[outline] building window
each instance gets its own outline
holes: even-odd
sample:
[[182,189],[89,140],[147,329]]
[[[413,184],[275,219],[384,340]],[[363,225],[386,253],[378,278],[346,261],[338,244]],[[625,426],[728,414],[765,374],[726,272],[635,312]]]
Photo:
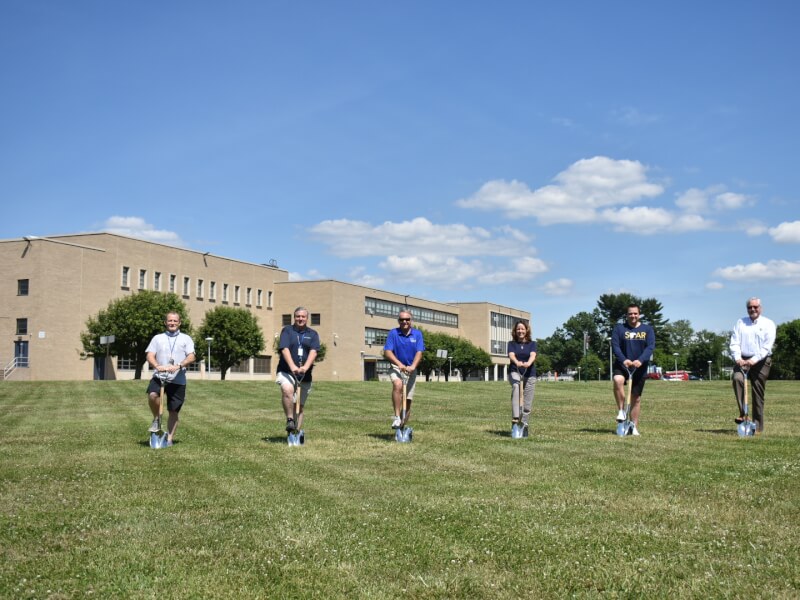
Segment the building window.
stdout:
[[235,365],[231,366],[229,372],[234,373],[250,373],[249,366],[250,358],[243,360]]
[[272,308],[273,306],[273,293],[272,291],[268,291],[268,305],[267,303],[268,308]]
[[365,330],[365,344],[370,346],[375,345],[383,346],[386,342],[389,331],[390,330],[367,327]]
[[204,286],[204,280],[202,279],[198,279],[197,281],[197,285],[196,289],[197,293],[196,295],[198,300],[203,298]]
[[223,303],[227,303],[228,301],[229,290],[229,286],[226,282],[223,285],[223,292],[222,299]]
[[263,298],[263,291],[259,288],[257,291],[257,307],[261,307],[262,306]]
[[183,280],[183,284],[182,293],[184,297],[188,297],[190,293],[190,278],[188,277],[184,277]]
[[271,357],[262,355],[254,357],[253,372],[255,374],[269,374],[271,371]]
[[490,346],[491,354],[500,355],[506,355],[508,343],[513,340],[513,334],[512,330],[514,322],[518,319],[527,322],[525,319],[520,319],[511,315],[491,311],[490,316]]
[[248,287],[246,289],[246,304],[247,306],[251,306],[252,302],[252,288]]
[[142,290],[146,289],[146,285],[147,271],[146,269],[140,269],[139,272],[139,289]]
[[125,371],[135,370],[136,366],[134,360],[134,359],[127,357],[123,356],[119,356],[117,359],[117,370],[127,370]]
[[176,291],[176,275],[170,273],[169,278],[169,292],[171,293],[175,293]]
[[399,312],[407,310],[411,313],[415,322],[424,323],[456,328],[458,327],[458,315],[453,313],[448,313],[432,309],[414,306],[408,306],[395,302],[367,297],[365,299],[364,310],[366,314],[384,316],[392,318],[396,317]]
[[17,296],[29,296],[29,279],[18,279],[18,287]]
[[153,289],[156,291],[160,291],[161,289],[161,272],[156,271],[155,273],[154,271],[154,285]]
[[282,325],[284,326],[291,325],[292,323],[292,315],[290,314],[286,314],[282,315]]
[[16,335],[27,335],[28,331],[28,318],[16,318]]
[[215,301],[216,297],[216,283],[215,281],[211,281],[209,285],[210,285],[209,290],[209,300],[211,301]]
[[126,266],[123,266],[121,276],[121,287],[125,288],[129,288],[130,282],[129,283],[130,272],[130,268]]
[[311,313],[310,317],[311,319],[311,325],[320,325],[321,323],[321,317],[320,313]]
[[236,285],[234,289],[234,303],[238,305],[240,302],[240,286]]

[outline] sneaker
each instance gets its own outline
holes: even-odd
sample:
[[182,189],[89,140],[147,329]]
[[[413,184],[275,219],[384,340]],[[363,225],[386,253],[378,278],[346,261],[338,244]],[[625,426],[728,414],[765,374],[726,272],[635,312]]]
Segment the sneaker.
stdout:
[[640,434],[635,424],[633,427],[631,433],[632,436],[640,436]]
[[156,417],[152,422],[152,423],[148,431],[152,433],[157,433],[161,428],[160,417]]
[[401,428],[402,422],[400,416],[394,416],[393,418],[392,427],[393,429],[397,429]]
[[616,419],[617,422],[622,422],[626,420],[626,415],[624,411],[625,410],[619,410]]
[[294,420],[290,418],[291,419],[287,419],[286,427],[286,431],[290,433],[294,431],[295,431],[295,424]]

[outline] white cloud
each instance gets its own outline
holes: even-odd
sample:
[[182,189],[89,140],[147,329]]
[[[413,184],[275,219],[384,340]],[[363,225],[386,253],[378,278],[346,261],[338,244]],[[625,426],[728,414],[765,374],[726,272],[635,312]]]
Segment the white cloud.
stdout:
[[469,198],[459,200],[455,203],[462,208],[501,212],[510,218],[535,217],[541,225],[561,223],[582,223],[598,221],[597,208],[627,205],[662,194],[665,189],[659,184],[648,182],[646,174],[647,168],[637,161],[612,159],[607,157],[598,156],[592,158],[579,160],[554,177],[554,183],[532,191],[525,183],[517,181],[494,180],[486,183]]
[[667,229],[674,221],[673,215],[664,209],[644,207],[625,207],[618,210],[606,210],[601,214],[604,221],[614,224],[617,231],[623,231],[642,235],[646,235]]
[[714,199],[714,208],[718,210],[736,210],[753,203],[751,198],[745,195],[729,192],[718,194]]
[[771,260],[766,263],[758,262],[742,265],[736,265],[717,269],[713,275],[730,281],[743,281],[772,282],[781,284],[796,285],[800,284],[800,262],[794,262],[783,260]]
[[367,272],[365,267],[359,266],[350,270],[349,275],[349,280],[355,284],[367,287],[380,287],[385,285],[385,280],[381,277],[372,275]]
[[616,120],[626,125],[636,127],[660,121],[661,119],[660,115],[652,114],[646,114],[633,107],[622,107],[624,108],[612,112],[612,117]]
[[106,232],[179,247],[186,247],[178,234],[172,231],[156,229],[152,224],[146,222],[143,218],[137,217],[113,216],[106,220],[102,230]]
[[762,222],[755,220],[747,220],[738,222],[738,227],[745,232],[747,236],[753,237],[763,235],[767,233],[768,229]]
[[716,290],[723,289],[724,285],[720,282],[714,281],[707,283],[705,287],[709,290]]
[[800,221],[794,221],[792,222],[784,222],[775,227],[768,230],[769,234],[776,243],[800,243]]
[[494,233],[482,227],[471,227],[461,224],[437,225],[422,217],[410,221],[396,222],[387,221],[379,225],[345,219],[323,221],[310,229],[317,240],[329,246],[333,254],[342,257],[433,254],[447,256],[472,256],[481,255],[504,256],[519,255],[521,243],[529,243],[530,237],[517,229],[506,227]]
[[558,278],[560,279],[553,280],[546,283],[539,289],[545,293],[545,294],[553,296],[561,296],[566,295],[572,292],[574,286],[574,282],[567,278]]

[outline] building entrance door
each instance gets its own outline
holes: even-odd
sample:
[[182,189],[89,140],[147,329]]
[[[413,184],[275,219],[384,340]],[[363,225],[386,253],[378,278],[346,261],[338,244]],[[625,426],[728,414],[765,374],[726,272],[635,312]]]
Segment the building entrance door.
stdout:
[[16,362],[17,367],[21,367],[26,368],[29,366],[29,342],[20,340],[14,342],[15,346],[14,351],[14,355]]

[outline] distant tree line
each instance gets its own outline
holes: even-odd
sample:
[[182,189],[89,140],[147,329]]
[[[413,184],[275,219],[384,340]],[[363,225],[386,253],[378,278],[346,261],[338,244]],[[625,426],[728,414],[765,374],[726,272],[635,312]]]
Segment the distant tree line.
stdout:
[[[609,377],[610,335],[615,325],[624,319],[628,304],[637,304],[640,308],[642,321],[653,326],[656,336],[656,348],[651,362],[666,371],[674,370],[677,362],[677,367],[707,379],[710,371],[713,378],[719,378],[724,368],[732,368],[733,362],[728,351],[730,331],[718,333],[705,330],[695,331],[688,320],[681,319],[671,322],[663,317],[663,306],[657,299],[639,297],[626,293],[601,295],[593,312],[581,312],[571,317],[549,337],[538,340],[537,373],[550,371],[565,372],[580,369],[582,378]],[[778,325],[770,379],[800,379],[800,319]]]

